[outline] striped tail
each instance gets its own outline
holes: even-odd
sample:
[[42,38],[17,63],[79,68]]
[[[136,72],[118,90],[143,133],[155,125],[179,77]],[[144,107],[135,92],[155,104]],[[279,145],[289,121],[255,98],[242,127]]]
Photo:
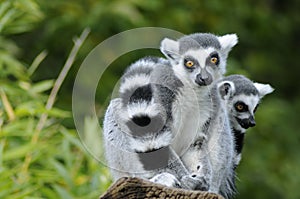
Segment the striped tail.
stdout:
[[161,104],[159,104],[155,99],[154,92],[155,86],[150,80],[153,69],[159,60],[157,59],[148,57],[140,60],[130,66],[123,76],[122,79],[120,89],[120,96],[122,99],[123,108],[127,109],[128,116],[128,120],[126,124],[132,134],[136,136],[141,135],[145,135],[145,133],[153,133],[157,132],[163,128],[166,118]]

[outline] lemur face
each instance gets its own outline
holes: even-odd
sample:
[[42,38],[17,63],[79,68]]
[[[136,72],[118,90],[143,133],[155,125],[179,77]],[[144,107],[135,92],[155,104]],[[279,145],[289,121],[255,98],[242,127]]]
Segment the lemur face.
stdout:
[[175,74],[180,79],[189,83],[192,85],[201,87],[210,85],[215,80],[220,78],[225,73],[225,69],[227,56],[232,47],[237,43],[237,36],[234,34],[225,35],[220,37],[210,34],[204,34],[199,33],[185,36],[176,41],[169,39],[164,39],[161,44],[161,50],[170,61],[172,64]]
[[256,125],[255,119],[254,115],[258,107],[260,100],[266,95],[270,93],[274,90],[269,84],[254,83],[247,78],[241,75],[231,75],[224,78],[223,77],[223,81],[231,83],[233,88],[234,88],[231,96],[227,98],[226,104],[228,113],[232,128],[236,130],[243,131],[243,132],[247,129]]
[[228,104],[230,111],[230,119],[234,125],[232,125],[236,128],[238,127],[240,128],[247,129],[250,127],[254,127],[256,124],[254,115],[258,107],[260,99],[258,95],[249,95],[241,94],[233,97],[232,101],[228,103]]
[[184,76],[185,78],[190,80],[190,83],[195,84],[198,86],[206,86],[210,85],[213,81],[221,77],[221,72],[219,67],[220,61],[220,57],[218,51],[213,48],[207,48],[209,49],[190,50],[183,54],[177,65],[175,65],[175,72],[179,76]]

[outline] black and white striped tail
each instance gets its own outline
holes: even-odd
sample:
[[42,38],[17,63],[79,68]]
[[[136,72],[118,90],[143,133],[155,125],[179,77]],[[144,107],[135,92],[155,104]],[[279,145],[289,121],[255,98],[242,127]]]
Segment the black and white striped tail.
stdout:
[[140,134],[141,132],[145,133],[152,132],[157,132],[164,124],[164,119],[160,105],[154,100],[154,85],[151,81],[151,73],[153,69],[159,60],[155,58],[148,57],[140,60],[130,66],[123,76],[120,88],[120,95],[124,108],[127,109],[128,116],[128,120],[127,125],[134,135]]

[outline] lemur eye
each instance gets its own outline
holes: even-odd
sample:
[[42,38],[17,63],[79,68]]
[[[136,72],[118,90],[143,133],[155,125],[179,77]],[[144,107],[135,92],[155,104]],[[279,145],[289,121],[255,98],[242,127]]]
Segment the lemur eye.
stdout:
[[236,109],[240,111],[242,111],[244,107],[242,104],[238,104],[237,106],[236,104]]
[[210,61],[212,62],[210,63],[217,64],[218,60],[218,58],[216,57],[212,57]]
[[235,105],[235,109],[239,112],[244,112],[248,111],[248,106],[242,102],[237,102]]
[[194,66],[194,62],[189,60],[190,61],[185,62],[185,66],[189,68],[193,67]]

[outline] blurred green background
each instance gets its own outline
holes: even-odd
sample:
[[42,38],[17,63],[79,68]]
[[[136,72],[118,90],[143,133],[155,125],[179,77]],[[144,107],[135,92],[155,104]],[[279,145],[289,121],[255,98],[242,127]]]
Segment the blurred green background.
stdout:
[[[228,66],[228,74],[237,73],[243,74],[255,81],[272,84],[276,91],[264,99],[256,115],[257,126],[248,131],[242,161],[238,171],[238,194],[236,198],[300,198],[299,186],[300,182],[300,134],[299,130],[300,96],[299,78],[300,66],[298,60],[300,53],[300,0],[249,0],[245,1],[231,0],[226,1],[208,0],[165,1],[155,0],[140,1],[136,0],[51,0],[0,0],[0,179],[0,198],[96,198],[107,189],[111,182],[107,168],[92,158],[79,141],[73,122],[71,104],[72,89],[77,70],[86,56],[97,44],[115,34],[133,28],[149,26],[168,28],[187,34],[198,32],[209,32],[221,35],[228,33],[236,33],[239,37],[239,42],[229,55]],[[108,103],[113,87],[128,64],[146,54],[160,55],[158,51],[136,51],[123,56],[111,65],[101,80],[102,90],[97,92],[96,103],[100,121],[103,117],[103,113]],[[54,107],[46,110],[45,105],[51,90],[73,46],[72,38],[79,35],[87,26],[92,30],[83,45],[56,98]],[[86,117],[86,131],[94,131],[99,133],[97,127],[97,120]],[[48,115],[42,129],[36,129],[42,114]],[[94,143],[96,148],[100,143]]]

